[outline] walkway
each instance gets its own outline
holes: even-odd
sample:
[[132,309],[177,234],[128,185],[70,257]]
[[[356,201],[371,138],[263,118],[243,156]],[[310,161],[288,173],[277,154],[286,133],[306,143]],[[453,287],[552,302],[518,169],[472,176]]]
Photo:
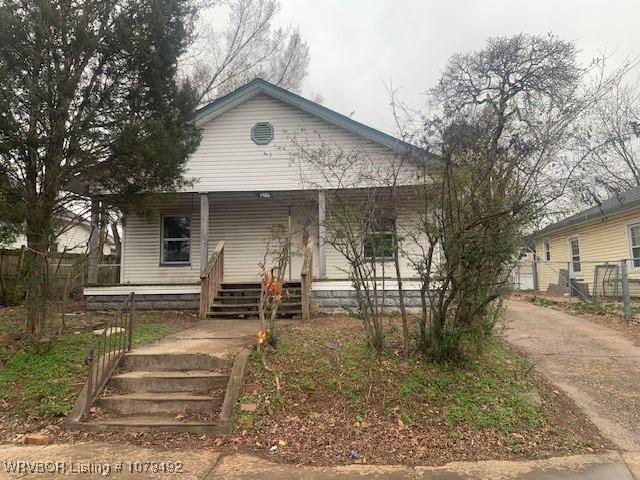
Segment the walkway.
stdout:
[[[453,463],[440,467],[365,466],[357,465],[333,467],[304,467],[292,465],[280,465],[258,458],[241,455],[222,456],[218,453],[205,450],[156,450],[124,445],[110,445],[94,443],[72,445],[24,446],[0,445],[0,479],[72,479],[83,480],[100,478],[131,479],[158,479],[179,478],[183,480],[325,480],[329,479],[342,480],[368,479],[385,480],[539,480],[632,480],[640,478],[640,456],[622,455],[615,453],[559,458],[540,461],[518,462],[497,461]],[[176,468],[180,468],[181,474],[153,473],[154,468]],[[52,473],[26,473],[24,469],[31,468],[37,470],[39,466]],[[9,473],[7,469],[22,469],[22,473]]]
[[256,342],[256,335],[260,328],[258,320],[228,320],[203,320],[196,322],[193,326],[166,337],[162,340],[146,346],[135,348],[134,354],[148,354],[152,355],[161,354],[197,353],[212,354],[221,357],[231,358],[244,348]]

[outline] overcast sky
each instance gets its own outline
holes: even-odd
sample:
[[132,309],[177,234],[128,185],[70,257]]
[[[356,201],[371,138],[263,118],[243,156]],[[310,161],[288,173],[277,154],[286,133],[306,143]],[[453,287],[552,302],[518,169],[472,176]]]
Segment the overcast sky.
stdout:
[[523,32],[539,34],[553,32],[565,39],[575,41],[581,51],[582,59],[585,63],[603,51],[616,52],[614,60],[640,56],[640,0],[534,0],[322,0],[281,0],[280,23],[298,25],[310,48],[311,58],[309,73],[303,88],[303,94],[320,93],[324,98],[324,105],[346,115],[355,112],[353,118],[376,128],[392,132],[393,126],[385,84],[393,81],[394,87],[401,87],[401,95],[411,107],[424,104],[424,92],[436,82],[447,60],[453,53],[480,49],[488,37]]

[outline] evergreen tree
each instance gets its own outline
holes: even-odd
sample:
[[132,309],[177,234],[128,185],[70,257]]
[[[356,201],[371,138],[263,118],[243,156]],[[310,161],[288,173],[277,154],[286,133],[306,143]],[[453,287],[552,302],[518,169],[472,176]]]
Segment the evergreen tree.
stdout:
[[41,259],[48,249],[54,220],[69,204],[84,199],[78,193],[108,192],[126,202],[143,194],[178,189],[184,182],[185,161],[199,143],[199,131],[189,120],[196,101],[189,83],[177,84],[177,60],[190,43],[195,10],[188,0],[0,0],[0,197],[25,213],[23,219],[30,254],[27,291],[28,331],[37,336],[41,334],[46,311],[46,263]]

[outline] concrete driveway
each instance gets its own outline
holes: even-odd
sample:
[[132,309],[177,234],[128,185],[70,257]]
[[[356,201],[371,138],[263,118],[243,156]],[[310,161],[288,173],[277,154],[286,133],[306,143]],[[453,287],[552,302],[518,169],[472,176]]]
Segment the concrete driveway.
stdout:
[[575,401],[608,438],[623,450],[640,453],[640,348],[621,332],[593,323],[588,320],[548,308],[539,307],[527,302],[509,301],[507,305],[506,328],[503,334],[507,341],[525,351],[543,374]]

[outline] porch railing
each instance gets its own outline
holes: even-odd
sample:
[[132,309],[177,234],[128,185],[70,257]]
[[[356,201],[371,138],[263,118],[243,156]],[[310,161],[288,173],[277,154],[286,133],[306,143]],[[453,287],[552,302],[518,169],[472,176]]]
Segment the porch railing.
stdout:
[[200,318],[206,318],[207,313],[213,300],[216,296],[224,279],[224,241],[220,241],[216,246],[205,268],[201,274],[200,311]]
[[301,272],[301,288],[302,310],[302,320],[310,320],[311,290],[311,285],[313,281],[313,243],[310,238],[305,246]]
[[88,368],[88,373],[83,414],[87,414],[89,410],[111,376],[126,352],[130,351],[132,342],[134,303],[134,294],[132,291],[121,304],[115,316],[108,324],[98,338],[97,344],[87,354],[86,361]]

